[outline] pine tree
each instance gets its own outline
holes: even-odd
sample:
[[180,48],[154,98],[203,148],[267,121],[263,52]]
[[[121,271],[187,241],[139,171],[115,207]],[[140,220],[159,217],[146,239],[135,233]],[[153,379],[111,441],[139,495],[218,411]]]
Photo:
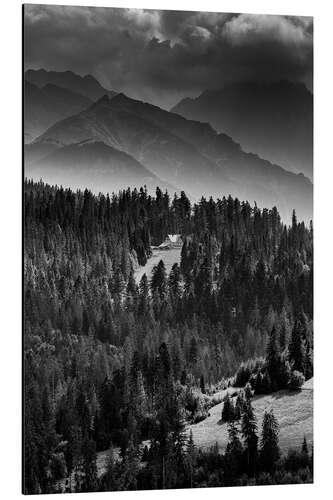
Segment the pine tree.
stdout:
[[176,391],[174,391],[171,410],[172,416],[170,424],[170,428],[171,432],[170,437],[170,446],[169,444],[170,452],[168,458],[169,465],[168,466],[168,474],[173,473],[173,479],[168,482],[168,487],[182,487],[182,482],[186,472],[186,459],[185,448],[186,442],[184,414]]
[[140,317],[144,316],[146,313],[148,309],[149,301],[149,289],[148,280],[146,274],[143,274],[139,284],[139,302],[138,313]]
[[181,294],[180,277],[180,269],[178,263],[175,263],[172,267],[169,275],[168,282],[168,287],[173,300],[173,302],[177,302],[177,300],[179,300]]
[[189,354],[189,362],[191,365],[195,365],[198,359],[198,352],[197,341],[194,336],[193,338],[192,336],[191,340]]
[[136,298],[137,292],[137,288],[136,281],[135,281],[133,269],[131,269],[130,274],[128,281],[126,290],[127,296],[128,298],[133,300]]
[[80,486],[80,492],[92,492],[97,491],[98,487],[98,482],[96,460],[96,449],[94,441],[86,438],[83,443],[82,450],[82,457],[83,462],[82,469],[82,482]]
[[248,472],[252,475],[255,473],[256,469],[258,448],[257,421],[252,408],[251,400],[246,400],[245,404],[244,404],[241,422],[241,426],[242,436],[244,440],[247,465]]
[[202,394],[205,394],[206,393],[205,384],[203,373],[200,377],[200,387]]
[[189,487],[192,488],[193,486],[193,475],[196,463],[196,449],[194,444],[193,435],[192,429],[191,428],[187,447],[187,460],[189,479]]
[[[129,410],[129,414],[135,419],[136,423],[140,426],[141,422],[144,417],[146,410],[147,405],[146,396],[143,379],[142,373],[140,369],[140,364],[139,355],[137,351],[133,355],[132,363],[129,376],[129,402],[128,406]],[[133,436],[133,441],[137,438]]]
[[277,390],[278,386],[278,380],[280,368],[280,358],[278,345],[277,338],[277,334],[274,326],[270,335],[269,341],[267,347],[266,356],[266,360],[267,370],[271,380],[272,386],[272,391]]
[[137,489],[137,476],[139,471],[140,463],[140,451],[138,447],[130,439],[123,461],[122,475],[120,479],[120,489],[124,491],[129,491]]
[[268,374],[271,381],[271,389],[274,391],[281,389],[287,386],[289,378],[288,367],[285,363],[280,351],[277,332],[274,326],[271,332],[270,337],[267,348],[266,357],[266,365]]
[[156,383],[155,407],[157,422],[155,440],[158,444],[160,450],[161,458],[165,461],[168,449],[168,439],[172,424],[174,405],[174,390],[171,369],[171,363],[167,345],[163,342],[159,349],[159,354],[157,360]]
[[249,382],[245,385],[244,392],[245,400],[248,402],[252,399],[253,395],[253,391],[250,383]]
[[226,449],[225,458],[225,479],[226,485],[233,485],[235,480],[238,476],[242,468],[242,461],[243,449],[241,441],[239,437],[239,430],[236,423],[233,421],[228,423],[228,437],[229,437]]
[[305,369],[306,365],[306,355],[304,341],[303,333],[304,329],[302,324],[300,320],[296,320],[292,331],[291,338],[289,345],[289,359],[293,369],[298,371],[304,374]]
[[265,411],[262,426],[262,430],[260,444],[260,453],[261,465],[264,470],[270,472],[273,468],[280,455],[280,452],[278,444],[279,440],[279,428],[278,423],[273,413],[273,410],[269,411]]
[[308,466],[309,464],[309,454],[307,441],[305,435],[303,440],[301,452],[304,465],[304,467]]
[[163,260],[160,260],[157,266],[154,266],[152,273],[152,276],[150,286],[153,294],[156,293],[159,295],[160,299],[164,299],[166,292],[166,275],[165,266]]
[[235,412],[233,403],[230,397],[228,391],[225,397],[224,404],[225,405],[223,405],[221,417],[223,422],[230,422],[234,419],[235,415]]
[[236,401],[235,408],[235,419],[240,421],[241,417],[245,403],[244,391],[240,391],[238,394]]

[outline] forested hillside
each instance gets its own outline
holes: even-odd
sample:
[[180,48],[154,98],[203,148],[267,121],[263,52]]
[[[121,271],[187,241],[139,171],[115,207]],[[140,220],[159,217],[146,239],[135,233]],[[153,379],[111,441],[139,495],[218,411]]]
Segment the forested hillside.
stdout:
[[[279,482],[300,482],[312,480],[310,453],[305,442],[302,453],[278,463],[277,425],[273,414],[268,413],[264,416],[260,444],[251,409],[251,399],[248,393],[239,410],[241,431],[235,419],[230,419],[230,443],[224,456],[212,451],[199,453],[190,437],[188,444],[184,432],[185,422],[195,422],[207,415],[208,402],[204,395],[236,373],[240,384],[248,383],[258,394],[289,386],[312,376],[312,331],[313,241],[312,228],[298,222],[294,212],[290,228],[282,225],[277,208],[261,210],[237,199],[203,199],[192,206],[185,193],[173,198],[158,188],[153,198],[146,189],[121,191],[118,195],[94,195],[89,191],[79,192],[26,181],[24,188],[24,300],[25,322],[24,340],[25,384],[25,493],[55,492],[56,481],[74,473],[75,481],[66,488],[75,491],[200,486]],[[180,266],[175,265],[167,276],[163,260],[154,268],[150,282],[144,274],[137,287],[133,269],[146,263],[151,253],[151,245],[159,245],[168,233],[180,233],[184,241]],[[121,447],[120,461],[110,460],[107,473],[98,479],[96,468],[96,451]],[[148,440],[151,446],[143,451],[143,440]],[[253,461],[245,460],[254,449]]]

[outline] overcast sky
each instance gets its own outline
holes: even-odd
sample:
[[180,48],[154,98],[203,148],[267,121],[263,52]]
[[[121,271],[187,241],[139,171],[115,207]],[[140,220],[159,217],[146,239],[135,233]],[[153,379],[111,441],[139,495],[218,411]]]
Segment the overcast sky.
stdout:
[[151,102],[168,109],[185,96],[194,96],[206,89],[218,88],[229,82],[245,80],[272,81],[283,79],[302,81],[312,90],[313,61],[313,19],[304,17],[163,11],[127,9],[34,5],[25,5],[25,68],[41,68],[60,71],[71,70],[82,75],[93,74],[106,88],[124,92],[132,97]]

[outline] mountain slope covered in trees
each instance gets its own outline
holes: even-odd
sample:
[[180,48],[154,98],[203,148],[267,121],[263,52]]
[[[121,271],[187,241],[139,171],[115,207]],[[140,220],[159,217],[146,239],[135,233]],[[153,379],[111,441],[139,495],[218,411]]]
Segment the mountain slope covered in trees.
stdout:
[[[75,480],[67,489],[77,491],[141,489],[312,481],[312,456],[307,444],[290,456],[282,457],[278,444],[278,422],[272,412],[265,412],[260,430],[253,414],[251,399],[253,391],[257,394],[288,387],[312,376],[312,294],[313,272],[312,228],[298,222],[294,213],[290,228],[283,224],[276,208],[262,210],[236,198],[204,199],[192,205],[184,192],[173,198],[158,188],[154,197],[144,189],[123,191],[117,195],[94,195],[88,190],[78,192],[27,181],[24,187],[24,312],[24,424],[25,432],[24,492],[29,493],[54,492],[58,480],[74,474]],[[199,453],[194,444],[185,434],[185,424],[205,418],[209,408],[204,394],[237,372],[235,379],[247,387],[228,425],[229,440],[225,454],[219,455],[216,450]],[[155,268],[150,281],[143,275],[138,287],[134,278],[134,266],[145,264],[151,253],[151,245],[159,245],[168,233],[180,233],[184,240],[180,265],[174,265],[167,277],[162,259]],[[110,460],[107,471],[100,479],[97,475],[95,452],[120,447],[120,461]],[[149,451],[141,442],[150,441]]]

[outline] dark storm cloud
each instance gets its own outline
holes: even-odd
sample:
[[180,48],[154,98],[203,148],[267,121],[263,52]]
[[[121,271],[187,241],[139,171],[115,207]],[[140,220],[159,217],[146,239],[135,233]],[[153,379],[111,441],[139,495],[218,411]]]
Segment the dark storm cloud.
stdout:
[[28,69],[42,67],[59,71],[68,69],[83,74],[91,73],[99,79],[103,85],[118,91],[123,91],[134,97],[151,101],[165,107],[171,106],[180,98],[186,95],[195,95],[205,89],[221,87],[224,83],[246,79],[275,80],[281,79],[302,80],[311,88],[312,84],[312,72],[313,24],[311,18],[283,16],[184,12],[99,8],[30,5],[25,7],[25,64]]

